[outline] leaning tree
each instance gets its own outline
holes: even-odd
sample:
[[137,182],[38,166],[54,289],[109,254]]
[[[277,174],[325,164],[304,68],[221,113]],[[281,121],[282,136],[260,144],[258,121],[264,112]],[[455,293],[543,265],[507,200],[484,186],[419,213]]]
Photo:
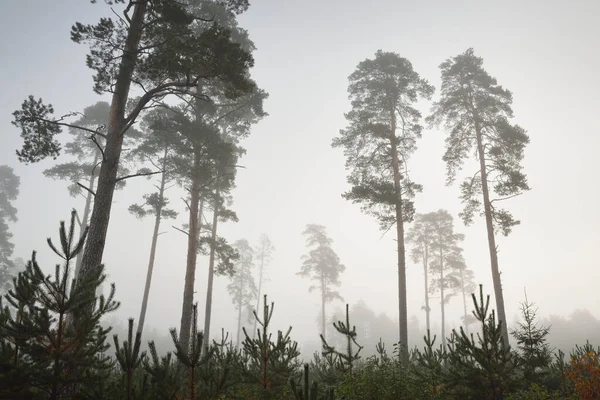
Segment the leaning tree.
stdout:
[[379,50],[373,59],[367,59],[359,63],[354,73],[350,74],[348,90],[352,108],[345,116],[349,124],[333,142],[333,147],[343,147],[346,158],[346,166],[350,173],[347,180],[352,186],[351,190],[344,194],[345,198],[363,206],[363,210],[375,216],[385,231],[396,225],[399,310],[399,340],[403,360],[408,360],[408,331],[404,223],[412,221],[414,214],[413,198],[422,188],[409,178],[407,166],[408,157],[417,149],[416,140],[421,137],[420,112],[414,107],[419,98],[430,99],[435,89],[415,71],[410,61],[394,53]]
[[[173,0],[154,1],[144,0],[105,0],[107,4],[120,3],[126,5],[117,19],[103,17],[96,25],[77,23],[71,29],[71,39],[77,43],[89,43],[90,49],[86,64],[94,71],[94,92],[112,95],[107,131],[103,134],[95,129],[77,127],[89,132],[92,137],[102,136],[105,140],[87,241],[80,274],[84,274],[101,264],[109,222],[113,196],[118,179],[117,175],[124,141],[142,111],[172,95],[203,100],[207,95],[197,89],[201,81],[217,80],[227,85],[229,96],[233,98],[252,91],[254,87],[248,80],[248,72],[253,64],[253,56],[232,39],[231,31],[214,20],[209,29],[197,29],[200,25],[205,27],[209,10],[204,0],[192,0],[184,3]],[[56,118],[52,105],[30,96],[22,104],[21,109],[14,112],[14,124],[20,128],[24,144],[17,154],[22,163],[35,163],[47,157],[56,157],[62,149],[57,137],[62,128],[77,126],[66,121],[67,116]],[[248,8],[248,0],[226,0],[220,2],[230,13],[239,14]],[[129,98],[132,86],[140,89],[143,94],[136,98]]]
[[479,165],[474,174],[468,176],[461,185],[461,199],[465,207],[460,215],[466,225],[472,224],[475,213],[481,213],[485,216],[488,243],[498,319],[500,324],[504,343],[508,346],[508,333],[495,234],[499,231],[506,236],[519,221],[514,219],[510,212],[497,206],[499,202],[517,196],[530,189],[522,165],[525,148],[530,139],[523,128],[510,122],[513,116],[512,103],[512,93],[498,84],[496,79],[489,75],[483,66],[483,59],[476,56],[472,48],[465,52],[444,62],[440,66],[442,80],[441,97],[434,105],[428,120],[434,125],[444,124],[449,133],[446,139],[446,151],[443,157],[447,167],[447,185],[453,184],[457,174],[471,154],[478,160]]
[[141,334],[144,326],[156,254],[161,223],[165,219],[172,219],[177,216],[177,212],[169,207],[169,200],[165,193],[173,185],[174,175],[169,161],[173,158],[177,136],[176,127],[173,123],[171,111],[163,108],[156,108],[144,116],[142,123],[145,135],[136,145],[134,149],[130,152],[129,156],[141,163],[148,165],[159,172],[158,178],[154,184],[155,191],[143,195],[143,202],[131,204],[127,210],[140,219],[149,216],[153,217],[154,221],[147,272],[141,306],[140,315],[137,326],[137,332]]

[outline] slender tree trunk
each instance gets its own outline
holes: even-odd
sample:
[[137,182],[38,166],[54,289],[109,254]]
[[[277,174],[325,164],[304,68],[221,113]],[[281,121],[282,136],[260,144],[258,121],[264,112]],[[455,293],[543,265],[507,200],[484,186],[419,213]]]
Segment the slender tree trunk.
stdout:
[[429,333],[430,329],[430,312],[429,297],[428,274],[428,245],[426,242],[425,245],[423,263],[424,270],[425,300],[426,322],[426,328]]
[[166,170],[166,160],[168,152],[168,146],[165,146],[163,157],[163,171],[161,175],[161,180],[158,195],[158,207],[155,211],[155,221],[151,244],[150,254],[145,286],[143,296],[139,320],[138,321],[137,332],[141,334],[143,330],[147,308],[148,301],[156,252],[160,224],[164,198],[164,194],[167,177]]
[[493,282],[495,295],[498,319],[501,324],[501,332],[504,343],[508,346],[509,342],[507,323],[505,309],[498,258],[492,215],[492,209],[490,200],[484,150],[481,130],[478,117],[474,115],[477,142],[477,146],[480,164],[481,179],[486,223]]
[[394,186],[397,198],[395,210],[396,214],[398,264],[398,279],[399,311],[399,337],[400,357],[403,362],[408,362],[408,329],[406,281],[406,266],[403,219],[401,183],[402,175],[400,171],[400,163],[396,140],[396,117],[394,107],[391,110],[391,135],[390,140],[391,146]]
[[[88,225],[90,214],[92,204],[94,187],[96,180],[95,170],[93,171],[89,178],[89,187],[90,191],[87,192],[87,194],[82,217],[81,221],[80,232],[80,236],[82,235]],[[75,270],[74,277],[78,277],[81,267],[83,252],[79,252],[76,257]],[[96,155],[92,164],[95,165],[98,163],[98,156]]]
[[322,327],[322,333],[323,337],[326,341],[327,337],[326,332],[326,309],[325,305],[326,301],[326,290],[325,279],[322,271],[321,276],[321,309],[322,313],[321,317],[322,317],[321,323]]
[[[257,298],[256,310],[258,313],[258,309],[260,305],[260,300],[262,285],[263,278],[264,258],[265,252],[264,243],[263,246],[261,254],[261,259],[259,273],[258,289]],[[254,339],[255,337],[257,325],[257,321],[255,318],[253,330],[253,334],[252,338]]]
[[200,156],[199,151],[194,151],[193,173],[190,194],[189,228],[186,270],[183,294],[182,309],[179,338],[181,344],[184,349],[188,348],[190,339],[193,308],[194,288],[197,257],[198,252],[199,232],[198,216],[201,184],[199,172],[200,164]]
[[204,347],[206,353],[210,346],[210,328],[211,322],[212,300],[213,293],[214,271],[215,261],[217,228],[218,220],[219,202],[220,194],[218,181],[215,193],[215,197],[213,207],[213,216],[211,236],[211,244],[209,260],[209,265],[207,289],[205,314],[204,331],[205,345]]
[[124,45],[124,49],[114,88],[110,110],[107,136],[98,181],[97,187],[86,245],[81,264],[80,274],[84,274],[91,269],[101,266],[109,222],[112,204],[123,141],[124,129],[126,125],[125,114],[132,78],[138,56],[138,50],[144,27],[144,17],[147,11],[148,0],[136,0]]
[[240,343],[241,323],[242,318],[243,298],[243,289],[244,287],[243,276],[241,276],[240,281],[240,295],[238,305],[238,323],[237,330],[236,343],[238,347]]
[[465,331],[468,335],[469,333],[469,326],[467,322],[467,307],[464,280],[463,270],[461,268],[460,272],[461,288],[463,303],[464,321],[465,327]]
[[[445,323],[445,317],[444,280],[445,279],[444,274],[444,255],[443,250],[444,249],[440,248],[439,260],[440,264],[440,293],[441,301],[440,299],[441,311],[441,333],[442,345],[443,349],[446,349]],[[443,239],[440,236],[440,245]]]

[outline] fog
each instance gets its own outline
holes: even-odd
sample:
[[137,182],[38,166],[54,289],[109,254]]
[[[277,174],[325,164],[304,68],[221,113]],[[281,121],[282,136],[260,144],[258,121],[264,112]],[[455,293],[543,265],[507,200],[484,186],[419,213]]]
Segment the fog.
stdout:
[[[269,95],[264,108],[270,115],[253,127],[250,137],[241,142],[248,152],[241,160],[232,199],[240,222],[222,224],[219,233],[231,242],[245,238],[254,246],[262,233],[269,236],[275,248],[262,290],[275,305],[272,326],[281,330],[293,325],[292,338],[311,352],[319,348],[320,295],[308,292],[309,282],[298,275],[306,249],[302,232],[308,223],[324,224],[344,267],[339,294],[345,299],[328,304],[328,314],[363,301],[376,315],[386,314],[397,331],[398,310],[397,257],[394,231],[383,234],[374,218],[362,213],[359,206],[343,199],[340,194],[348,190],[342,150],[331,148],[331,141],[346,124],[343,114],[351,109],[347,93],[348,77],[360,62],[382,48],[410,59],[416,71],[436,87],[435,100],[440,86],[439,63],[471,47],[484,59],[486,70],[514,94],[515,122],[526,129],[531,141],[526,150],[523,167],[532,190],[507,202],[506,206],[521,222],[508,237],[497,236],[507,318],[514,325],[526,289],[528,298],[537,305],[541,319],[558,326],[562,317],[566,319],[550,342],[565,348],[572,334],[573,344],[589,339],[599,345],[598,327],[600,264],[596,253],[600,237],[600,186],[594,159],[600,147],[598,120],[600,78],[600,29],[597,23],[600,7],[597,1],[418,2],[333,0],[325,1],[255,0],[239,20],[257,46],[252,76]],[[82,209],[84,198],[68,196],[68,182],[45,178],[42,171],[69,157],[28,165],[19,163],[14,152],[22,146],[18,128],[11,125],[12,113],[30,93],[53,104],[59,116],[111,98],[92,93],[92,72],[84,65],[88,47],[69,41],[69,29],[75,21],[92,23],[107,12],[107,6],[76,0],[53,2],[39,0],[0,4],[0,42],[2,89],[0,100],[0,164],[12,167],[21,180],[19,198],[13,203],[18,210],[18,222],[10,225],[16,256],[27,260],[35,249],[44,272],[50,273],[59,261],[48,248],[45,238],[57,236],[58,221],[68,220],[71,208]],[[104,260],[109,281],[115,283],[120,307],[109,319],[125,327],[129,317],[138,318],[146,274],[153,220],[138,220],[126,210],[152,188],[152,179],[136,178],[115,194]],[[463,246],[466,263],[486,293],[493,294],[484,218],[477,216],[474,224],[466,228],[458,217],[461,208],[458,184],[445,187],[444,140],[446,134],[442,129],[426,128],[409,165],[411,178],[425,187],[414,201],[418,214],[446,208],[455,218],[455,230],[465,235]],[[174,187],[167,193],[179,216],[162,224],[144,332],[167,336],[169,328],[179,327],[186,260],[187,237],[171,227],[187,223],[183,190]],[[417,345],[424,330],[422,265],[407,261],[408,315],[417,317],[418,329],[409,328],[410,342]],[[235,334],[238,317],[227,291],[228,277],[216,277],[211,336],[218,337],[222,328]],[[194,299],[200,306],[199,320],[203,321],[208,257],[198,257]],[[459,327],[463,304],[457,295],[447,306],[447,328]],[[432,329],[440,333],[439,299],[432,298]],[[588,310],[591,316],[578,324],[565,322],[577,310]],[[429,114],[430,102],[418,105],[424,116]]]

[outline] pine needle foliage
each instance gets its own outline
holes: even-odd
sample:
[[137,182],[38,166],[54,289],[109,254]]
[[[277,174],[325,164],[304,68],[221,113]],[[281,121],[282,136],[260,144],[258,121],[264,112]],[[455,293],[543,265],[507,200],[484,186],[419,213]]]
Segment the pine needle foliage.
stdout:
[[257,382],[264,396],[272,395],[283,388],[292,374],[299,366],[298,358],[300,354],[297,343],[290,338],[291,325],[285,333],[278,331],[276,342],[272,341],[272,333],[268,331],[274,309],[274,303],[268,304],[266,295],[264,295],[263,318],[259,318],[257,312],[253,311],[254,316],[259,326],[256,337],[252,338],[243,327],[243,332],[245,336],[243,347],[244,351],[249,358],[248,368],[252,381]]
[[[111,328],[105,329],[100,324],[100,320],[104,315],[117,309],[120,304],[113,300],[115,291],[114,284],[108,297],[96,296],[96,290],[104,281],[103,266],[95,267],[75,285],[71,277],[75,257],[82,251],[87,231],[80,236],[75,236],[76,215],[73,210],[68,230],[63,220],[60,224],[59,235],[61,245],[57,246],[48,238],[48,245],[65,263],[56,266],[53,275],[45,275],[39,265],[34,252],[24,271],[13,280],[13,287],[5,297],[6,302],[16,311],[13,315],[6,306],[2,312],[2,323],[0,327],[0,342],[3,369],[0,373],[0,394],[27,391],[32,395],[55,399],[76,386],[86,388],[94,385],[112,366],[112,361],[104,354],[108,347],[106,337]],[[67,316],[75,316],[78,324],[67,324]],[[23,378],[27,383],[27,389],[22,388]],[[90,313],[90,303],[93,307]]]
[[515,379],[516,360],[514,354],[509,347],[503,343],[501,322],[497,322],[494,311],[489,312],[490,295],[484,298],[482,285],[480,285],[479,301],[474,293],[472,296],[474,307],[473,314],[481,326],[481,333],[477,333],[477,341],[473,334],[467,335],[461,326],[460,332],[453,330],[448,346],[448,387],[453,391],[453,395],[466,399],[472,399],[501,400],[508,389],[514,387]]
[[[346,351],[344,352],[337,351],[334,347],[329,345],[323,335],[320,335],[323,347],[322,352],[323,356],[327,358],[331,356],[335,359],[337,367],[344,372],[351,374],[355,362],[361,358],[359,354],[363,347],[356,340],[357,334],[355,325],[350,328],[349,305],[346,303],[346,322],[340,321],[333,323],[334,328],[341,334],[345,336],[347,340]],[[358,349],[354,352],[354,346]]]
[[134,319],[130,317],[128,328],[128,340],[124,341],[121,346],[117,335],[112,336],[115,346],[115,354],[117,362],[123,374],[126,395],[126,399],[130,400],[134,399],[134,381],[133,383],[134,374],[139,368],[146,356],[146,352],[140,352],[141,342],[141,333],[137,332],[134,339],[133,330]]
[[521,313],[523,321],[517,322],[517,328],[510,331],[517,342],[518,355],[519,363],[523,372],[523,377],[526,383],[540,383],[547,378],[552,360],[552,352],[548,343],[549,327],[539,326],[536,321],[537,309],[534,308],[534,303],[529,302],[526,296],[524,301],[521,305]]

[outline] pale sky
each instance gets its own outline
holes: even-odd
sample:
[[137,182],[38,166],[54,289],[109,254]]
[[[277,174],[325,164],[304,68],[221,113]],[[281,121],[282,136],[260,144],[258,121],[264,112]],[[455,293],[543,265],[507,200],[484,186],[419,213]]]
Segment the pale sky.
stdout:
[[[598,123],[600,76],[600,2],[594,0],[480,2],[476,1],[310,0],[255,0],[240,20],[257,47],[253,77],[270,95],[265,107],[270,116],[257,125],[244,143],[248,153],[242,160],[234,197],[240,223],[224,225],[221,233],[232,242],[243,237],[256,244],[260,233],[269,235],[276,248],[265,291],[276,304],[273,326],[283,329],[293,324],[292,336],[300,342],[317,339],[318,296],[307,293],[309,282],[296,276],[305,248],[301,233],[307,222],[326,225],[342,262],[347,266],[340,291],[350,305],[362,298],[371,308],[397,319],[397,266],[393,231],[382,237],[376,221],[340,197],[347,188],[343,154],[329,145],[345,123],[343,113],[348,111],[347,78],[361,60],[373,57],[378,49],[395,52],[409,59],[418,73],[439,89],[440,82],[439,63],[472,47],[484,60],[485,69],[514,94],[515,121],[527,130],[531,141],[526,151],[524,165],[532,191],[504,204],[522,222],[508,238],[497,238],[508,320],[514,320],[526,286],[529,299],[537,302],[541,315],[570,313],[576,308],[587,308],[598,318],[600,267],[596,249],[600,241],[600,188],[595,157],[600,147]],[[59,114],[82,109],[102,99],[92,92],[92,71],[85,66],[86,46],[70,42],[69,30],[74,21],[93,22],[110,13],[107,5],[78,0],[1,2],[0,13],[1,94],[0,99],[0,164],[12,165],[21,179],[21,193],[17,203],[20,221],[12,226],[17,255],[27,259],[33,249],[40,251],[38,259],[48,273],[58,261],[48,250],[45,239],[56,238],[59,220],[68,219],[71,207],[83,208],[83,200],[68,197],[67,182],[47,180],[42,173],[53,161],[27,166],[19,164],[14,151],[21,146],[18,129],[11,125],[12,113],[30,93],[52,103]],[[127,213],[127,207],[153,188],[148,180],[138,179],[116,194],[104,259],[110,280],[117,283],[117,298],[123,303],[116,316],[138,318],[148,259],[152,220],[139,221]],[[427,129],[409,166],[412,179],[425,187],[416,200],[417,213],[448,209],[455,217],[457,231],[467,235],[464,245],[466,261],[488,293],[493,294],[484,220],[466,229],[456,215],[461,209],[458,186],[445,187],[444,131]],[[187,240],[166,221],[160,237],[146,327],[163,329],[179,327]],[[216,280],[216,297],[212,332],[235,329],[236,315],[225,289],[227,278]],[[409,309],[424,325],[422,267],[411,262],[407,268]],[[195,290],[201,311],[204,307],[207,259],[199,258]],[[456,324],[462,307],[458,297],[450,303],[449,325]],[[187,220],[178,190],[171,191],[172,204],[181,212],[177,225]],[[430,104],[422,103],[422,114],[428,115]],[[438,308],[434,304],[432,318],[439,319]]]

